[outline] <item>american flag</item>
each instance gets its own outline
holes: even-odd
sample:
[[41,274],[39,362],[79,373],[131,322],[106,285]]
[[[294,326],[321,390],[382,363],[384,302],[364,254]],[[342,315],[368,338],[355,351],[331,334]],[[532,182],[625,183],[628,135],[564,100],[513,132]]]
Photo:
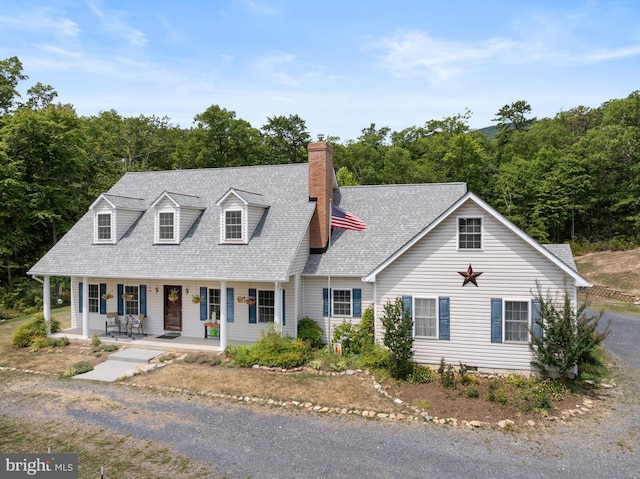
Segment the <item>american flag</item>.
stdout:
[[350,230],[355,230],[362,231],[366,230],[366,224],[359,218],[351,213],[344,210],[343,209],[332,204],[331,225],[332,227]]

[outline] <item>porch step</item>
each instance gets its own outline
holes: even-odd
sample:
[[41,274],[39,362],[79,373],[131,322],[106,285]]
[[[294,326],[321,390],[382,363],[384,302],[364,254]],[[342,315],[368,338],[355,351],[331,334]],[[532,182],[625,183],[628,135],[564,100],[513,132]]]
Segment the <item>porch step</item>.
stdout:
[[165,353],[161,351],[146,350],[130,348],[127,348],[112,354],[108,356],[108,361],[115,361],[135,363],[137,364],[148,363],[152,358],[161,355]]
[[137,365],[148,363],[153,357],[164,354],[164,351],[159,351],[135,349],[125,349],[110,355],[106,361],[95,366],[94,370],[74,376],[73,379],[79,379],[94,380],[108,382],[112,382],[125,375],[130,371],[135,370]]

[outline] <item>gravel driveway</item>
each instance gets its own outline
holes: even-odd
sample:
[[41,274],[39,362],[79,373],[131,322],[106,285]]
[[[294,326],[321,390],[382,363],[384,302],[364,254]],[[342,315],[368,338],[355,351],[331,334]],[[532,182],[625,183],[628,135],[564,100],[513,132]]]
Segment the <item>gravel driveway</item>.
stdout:
[[[596,410],[600,420],[576,418],[564,424],[559,423],[518,432],[480,429],[460,429],[428,423],[413,424],[351,417],[318,416],[306,413],[222,403],[206,398],[163,393],[114,384],[100,384],[77,381],[67,382],[39,377],[20,378],[20,388],[0,388],[0,403],[3,413],[14,417],[33,418],[35,410],[43,418],[55,416],[59,421],[72,420],[109,429],[120,434],[167,443],[183,455],[211,463],[227,478],[499,478],[640,478],[640,411],[638,381],[640,377],[638,343],[640,320],[612,314],[614,332],[607,341],[614,353],[621,351],[630,362],[619,365],[627,378],[611,390],[612,398],[605,404],[598,402]],[[105,411],[78,398],[98,395],[122,407],[110,407]],[[47,397],[62,398],[44,403],[34,391],[46,391]]]

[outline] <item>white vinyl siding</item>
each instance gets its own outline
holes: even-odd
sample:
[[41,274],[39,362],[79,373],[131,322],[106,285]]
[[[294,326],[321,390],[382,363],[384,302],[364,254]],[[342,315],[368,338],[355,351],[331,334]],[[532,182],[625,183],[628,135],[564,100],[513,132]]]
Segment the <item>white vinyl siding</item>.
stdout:
[[[433,341],[416,337],[414,343],[414,361],[423,364],[438,364],[443,357],[450,364],[462,363],[490,370],[519,371],[531,371],[532,355],[527,342],[506,341],[498,344],[491,342],[491,298],[531,300],[538,284],[545,293],[558,294],[575,289],[575,281],[554,264],[470,200],[463,205],[376,277],[376,338],[380,340],[384,333],[380,319],[383,314],[383,305],[400,297],[410,295],[414,297],[450,297],[450,339],[446,341]],[[483,217],[483,249],[469,256],[469,251],[457,249],[458,218]],[[477,278],[478,287],[469,284],[462,286],[463,279],[457,272],[466,270],[470,262],[475,272],[484,273]],[[367,303],[363,300],[363,309]]]
[[413,312],[414,320],[414,335],[423,337],[436,338],[437,336],[437,300],[434,298],[414,298]]

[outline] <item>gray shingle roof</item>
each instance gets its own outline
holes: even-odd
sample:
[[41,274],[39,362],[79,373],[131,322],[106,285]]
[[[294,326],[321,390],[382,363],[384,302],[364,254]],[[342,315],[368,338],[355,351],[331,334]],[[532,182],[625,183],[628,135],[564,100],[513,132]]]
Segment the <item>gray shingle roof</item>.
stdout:
[[[154,245],[154,216],[151,210],[145,211],[140,218],[116,245],[93,245],[93,215],[88,213],[30,270],[29,274],[39,274],[131,278],[150,278],[252,280],[281,281],[287,278],[296,253],[301,245],[315,207],[308,199],[308,164],[301,164],[191,170],[128,173],[107,192],[112,196],[141,198],[146,208],[166,190],[199,197],[206,208],[189,232],[179,245]],[[220,245],[220,209],[214,203],[230,188],[247,191],[259,191],[269,208],[265,213],[259,232],[245,245]]]
[[574,260],[573,255],[571,248],[569,244],[543,244],[542,246],[563,262],[568,266],[575,271],[578,271]]
[[322,255],[318,254],[311,255],[304,270],[304,274],[313,274],[327,275],[330,266],[332,276],[363,276],[372,271],[450,207],[466,193],[466,183],[449,183],[444,184],[387,185],[375,186],[343,187],[334,197],[334,203],[364,221],[367,226],[366,231],[357,231],[334,229],[332,234],[331,253]]
[[107,200],[113,204],[116,208],[120,208],[144,211],[148,205],[143,199],[130,197],[113,195],[109,194],[103,194],[102,196]]
[[206,208],[206,203],[203,199],[198,196],[178,193],[166,191],[164,191],[151,203],[154,203],[158,200],[164,196],[168,197],[174,201],[178,206],[191,208],[202,209]]

